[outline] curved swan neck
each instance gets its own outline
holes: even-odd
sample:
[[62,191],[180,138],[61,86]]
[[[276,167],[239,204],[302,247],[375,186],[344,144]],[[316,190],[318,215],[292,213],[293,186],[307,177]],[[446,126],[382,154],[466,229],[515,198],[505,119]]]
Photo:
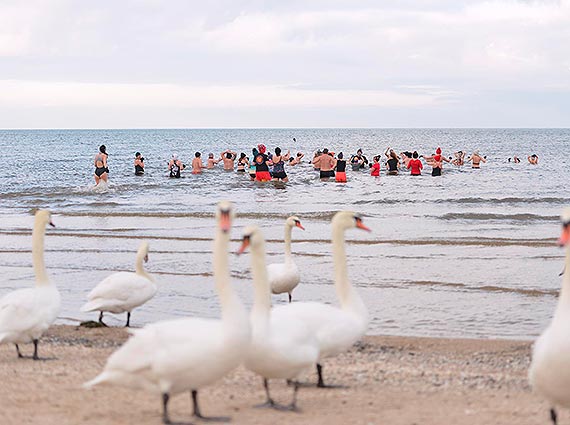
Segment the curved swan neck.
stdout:
[[50,283],[45,266],[44,255],[45,224],[35,221],[32,236],[32,256],[36,282],[36,286],[51,284]]
[[565,266],[562,285],[559,298],[558,308],[563,308],[563,310],[567,315],[570,310],[570,244],[565,249]]
[[285,253],[285,261],[288,262],[292,261],[292,252],[291,248],[292,234],[292,227],[287,223],[286,222],[284,231]]
[[218,228],[214,241],[214,253],[213,257],[214,277],[216,291],[220,300],[222,321],[232,324],[235,323],[236,315],[243,311],[245,318],[245,311],[239,299],[235,293],[230,283],[230,279],[228,255],[228,248],[230,237],[229,232],[225,233]]
[[151,276],[145,271],[144,266],[144,259],[147,254],[146,250],[142,248],[137,252],[137,253],[135,265],[136,274],[140,275],[152,281],[153,280]]
[[251,246],[251,265],[254,288],[254,302],[252,310],[252,316],[264,318],[263,319],[268,322],[271,305],[271,295],[266,264],[265,253],[265,244],[263,241]]
[[367,316],[367,310],[359,295],[354,289],[351,284],[348,277],[346,256],[345,247],[344,229],[339,226],[333,226],[332,237],[332,242],[333,260],[335,275],[335,287],[339,301],[343,310],[349,310],[355,312],[363,317]]

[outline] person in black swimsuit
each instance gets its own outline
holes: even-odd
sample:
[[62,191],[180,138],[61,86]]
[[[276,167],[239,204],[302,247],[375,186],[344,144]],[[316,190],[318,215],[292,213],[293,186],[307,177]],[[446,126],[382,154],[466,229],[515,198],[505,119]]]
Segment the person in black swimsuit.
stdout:
[[400,166],[400,161],[398,157],[398,156],[393,149],[389,148],[388,147],[385,153],[385,154],[388,159],[387,162],[388,169],[387,174],[390,175],[396,175],[398,174],[398,170]]
[[281,150],[278,146],[275,149],[275,154],[272,158],[273,167],[272,180],[275,181],[280,181],[287,182],[288,178],[285,169],[285,162],[290,158],[290,154],[288,151],[286,155],[281,155]]
[[94,160],[95,172],[95,182],[97,186],[101,181],[108,182],[108,173],[109,171],[107,165],[107,161],[108,155],[106,152],[106,145],[101,145],[99,149],[99,153],[95,156]]
[[140,152],[136,152],[135,157],[134,163],[135,171],[135,175],[139,176],[144,175],[144,158],[142,157]]

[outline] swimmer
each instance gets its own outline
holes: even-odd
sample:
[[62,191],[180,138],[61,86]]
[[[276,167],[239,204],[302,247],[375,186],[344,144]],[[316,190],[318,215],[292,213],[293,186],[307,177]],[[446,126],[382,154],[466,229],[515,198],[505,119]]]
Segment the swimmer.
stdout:
[[453,165],[460,166],[464,165],[465,153],[466,152],[460,151],[454,153],[454,158],[451,162]]
[[405,151],[400,154],[400,158],[402,159],[405,168],[409,168],[408,165],[409,163],[412,159],[412,153],[408,151]]
[[324,148],[320,156],[313,160],[313,165],[320,170],[320,178],[322,179],[331,177],[335,177],[335,173],[334,169],[337,161],[330,155],[328,149]]
[[199,152],[195,152],[195,157],[192,161],[192,174],[198,174],[202,173],[202,172],[205,167],[201,159],[201,153]]
[[485,157],[480,156],[479,152],[477,150],[473,152],[473,153],[467,160],[467,162],[471,162],[472,164],[472,168],[475,169],[480,169],[480,164],[481,162],[485,163],[487,162]]
[[108,174],[109,170],[107,164],[108,155],[106,152],[106,145],[101,145],[99,149],[99,153],[96,154],[94,160],[95,171],[94,175],[96,186],[102,181],[107,182],[108,180]]
[[412,170],[411,171],[411,175],[413,176],[417,176],[421,175],[421,170],[423,169],[423,165],[421,161],[421,160],[418,159],[419,155],[417,151],[414,151],[412,155],[412,159],[408,162],[407,168]]
[[134,163],[135,171],[135,175],[139,176],[144,175],[144,158],[142,157],[140,152],[136,152],[135,157]]
[[363,154],[363,152],[361,148],[359,148],[356,154],[351,156],[350,161],[353,171],[357,171],[363,168],[367,165],[369,161],[368,160]]
[[336,174],[335,178],[336,182],[345,183],[347,182],[346,175],[346,160],[344,160],[342,151],[337,155],[336,168]]
[[312,165],[313,163],[313,167],[315,171],[320,171],[320,168],[319,163],[317,160],[322,154],[321,150],[317,150],[313,157],[313,159],[311,162]]
[[380,155],[378,155],[373,157],[373,163],[371,166],[371,176],[378,177],[380,176]]
[[237,171],[240,172],[245,172],[247,167],[248,169],[249,167],[249,159],[246,155],[244,152],[240,153],[240,157],[238,161],[237,167]]
[[256,178],[256,170],[255,159],[259,152],[258,151],[256,148],[253,148],[252,151],[252,157],[254,160],[249,163],[249,170],[248,172],[251,179],[253,182]]
[[442,151],[440,147],[437,147],[435,155],[428,157],[423,157],[429,165],[432,166],[432,176],[441,176],[442,172],[442,168],[443,162],[450,162],[450,160],[442,155]]
[[390,175],[397,175],[400,167],[400,161],[397,154],[396,154],[394,150],[389,147],[388,147],[385,153],[386,157],[388,158],[387,161],[387,168],[388,166],[387,174]]
[[538,165],[538,157],[535,153],[527,158],[529,163],[533,165]]
[[286,155],[281,155],[281,150],[278,146],[275,149],[275,154],[272,158],[271,161],[273,165],[272,180],[275,181],[279,181],[288,182],[288,177],[285,171],[285,162],[290,158],[290,154],[288,151]]
[[262,182],[267,182],[271,180],[271,175],[269,172],[269,166],[271,162],[266,152],[266,146],[262,144],[258,144],[258,152],[254,159],[254,161],[256,168],[256,176],[255,180]]
[[213,153],[209,153],[208,156],[207,164],[206,168],[208,169],[212,169],[223,159],[221,158],[216,160],[215,158],[214,160],[214,155]]
[[181,172],[185,167],[185,166],[178,158],[178,154],[174,153],[168,165],[169,175],[169,177],[174,178],[180,178],[181,176]]
[[237,157],[236,153],[228,149],[220,154],[221,157],[223,161],[223,166],[224,170],[229,171],[233,171],[234,169],[234,163]]

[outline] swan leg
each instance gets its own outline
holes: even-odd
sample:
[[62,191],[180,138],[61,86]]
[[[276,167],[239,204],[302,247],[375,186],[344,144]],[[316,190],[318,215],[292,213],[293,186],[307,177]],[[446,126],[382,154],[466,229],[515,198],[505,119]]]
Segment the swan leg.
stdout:
[[193,406],[193,416],[194,416],[204,421],[215,422],[230,422],[232,418],[226,417],[206,417],[202,415],[200,409],[199,410],[198,398],[198,394],[197,390],[192,390],[191,394],[192,398]]
[[552,421],[553,425],[557,425],[557,414],[555,409],[553,408],[551,408],[550,411],[550,417]]
[[320,388],[328,388],[332,389],[333,388],[347,388],[346,386],[340,385],[328,385],[324,383],[323,374],[323,367],[321,364],[317,363],[316,367],[317,367],[318,380],[317,387]]
[[107,326],[103,321],[103,311],[100,311],[100,313],[98,321],[102,326],[107,327]]
[[21,354],[18,344],[14,344],[16,348],[17,352],[18,358],[23,358],[25,357]]
[[172,424],[169,417],[168,412],[168,406],[169,398],[170,398],[168,393],[163,393],[162,396],[163,413],[162,418],[163,424]]
[[264,403],[253,406],[256,408],[271,408],[277,410],[293,410],[288,406],[284,406],[279,404],[272,399],[270,395],[268,380],[264,378],[263,381],[267,399]]
[[38,345],[39,341],[38,339],[34,339],[33,341],[34,347],[33,360],[40,360],[39,356],[38,355]]
[[126,327],[130,327],[130,322],[131,312],[127,312],[127,318]]
[[298,391],[300,386],[298,382],[294,380],[293,385],[293,394],[292,401],[289,406],[287,406],[290,411],[299,412],[299,410],[297,407],[297,399]]
[[289,303],[293,302],[292,301],[292,294],[290,292],[288,293]]

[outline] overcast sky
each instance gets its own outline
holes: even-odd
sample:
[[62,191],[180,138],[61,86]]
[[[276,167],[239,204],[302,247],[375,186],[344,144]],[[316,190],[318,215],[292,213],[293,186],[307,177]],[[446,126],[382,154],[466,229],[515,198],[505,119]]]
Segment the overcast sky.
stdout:
[[169,0],[91,0],[0,0],[0,128],[133,128],[194,127],[570,127],[570,0],[517,1],[405,0],[394,1],[322,0],[211,0],[207,1]]

